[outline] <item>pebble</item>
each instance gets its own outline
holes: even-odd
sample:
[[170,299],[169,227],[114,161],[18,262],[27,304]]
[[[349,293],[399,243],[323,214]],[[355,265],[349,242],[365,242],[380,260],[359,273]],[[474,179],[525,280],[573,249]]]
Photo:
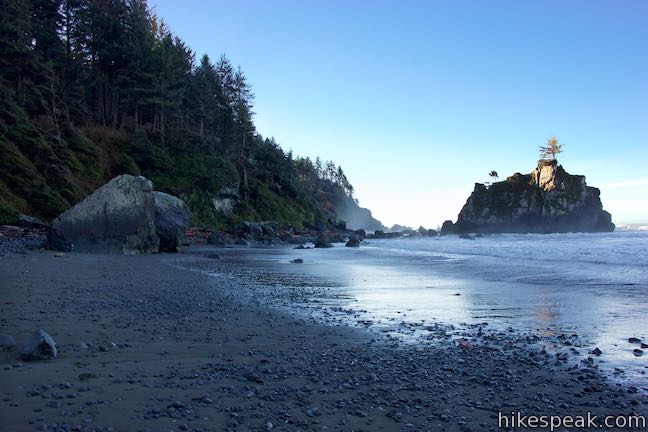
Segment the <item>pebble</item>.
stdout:
[[[379,426],[386,430],[486,430],[493,427],[492,408],[520,409],[562,413],[575,406],[617,407],[613,400],[634,405],[635,395],[617,395],[601,378],[590,357],[581,365],[576,348],[566,353],[558,366],[553,351],[538,346],[547,340],[514,329],[490,330],[484,323],[451,326],[440,323],[402,321],[406,310],[391,323],[389,334],[398,345],[388,344],[375,323],[366,327],[366,315],[346,305],[333,313],[329,308],[320,312],[333,324],[328,327],[314,326],[302,317],[296,319],[281,317],[267,307],[255,307],[255,303],[277,305],[303,301],[312,287],[286,288],[278,284],[269,289],[228,285],[219,277],[208,295],[203,295],[195,285],[176,286],[175,281],[160,281],[158,285],[115,293],[91,306],[103,311],[107,302],[114,302],[128,312],[105,334],[91,340],[120,340],[106,345],[112,353],[102,355],[95,344],[91,350],[73,352],[81,364],[73,369],[81,383],[69,376],[51,377],[49,388],[25,387],[13,401],[6,401],[0,409],[34,391],[29,406],[65,409],[57,413],[46,408],[41,415],[70,414],[69,429],[58,423],[51,429],[71,430],[73,423],[82,424],[81,430],[108,430],[106,424],[112,422],[100,410],[119,399],[100,393],[113,386],[125,402],[143,385],[148,398],[133,406],[124,403],[138,430],[158,429],[158,425],[179,430],[213,430],[215,424],[233,430],[377,430]],[[137,355],[132,362],[115,362],[109,357],[129,354],[128,342],[139,350],[139,339],[159,344],[185,343],[188,356],[166,356],[140,367]],[[402,336],[424,332],[432,338],[415,348]],[[334,318],[339,313],[358,323],[355,329],[343,329]],[[578,338],[567,334],[560,341],[567,341],[570,348],[579,346]],[[472,349],[456,349],[456,340],[470,341]],[[201,347],[208,347],[210,353],[193,362]],[[125,328],[132,329],[138,341],[129,340]],[[271,276],[259,274],[264,283],[274,283]],[[232,323],[244,330],[230,335]],[[185,295],[189,289],[197,289],[195,296]],[[210,266],[225,264],[229,257]],[[102,414],[92,420],[94,410]],[[85,359],[94,359],[89,367]]]

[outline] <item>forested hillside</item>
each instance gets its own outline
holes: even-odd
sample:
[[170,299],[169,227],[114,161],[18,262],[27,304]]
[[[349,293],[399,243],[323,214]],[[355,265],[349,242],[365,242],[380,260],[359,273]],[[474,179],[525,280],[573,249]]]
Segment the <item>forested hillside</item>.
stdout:
[[[197,60],[193,51],[149,10],[144,0],[0,0],[2,14],[0,28],[0,223],[9,223],[21,212],[51,220],[113,176],[124,173],[144,175],[153,181],[157,189],[182,197],[194,211],[193,223],[221,227],[245,220],[272,220],[291,225],[325,227],[330,216],[337,215],[336,206],[356,207],[352,188],[342,168],[330,162],[293,157],[272,139],[264,138],[255,130],[252,89],[241,69],[233,66],[225,56],[212,60],[205,54]],[[216,211],[214,201],[226,191],[232,198],[232,211]],[[368,215],[368,224],[381,225]]]

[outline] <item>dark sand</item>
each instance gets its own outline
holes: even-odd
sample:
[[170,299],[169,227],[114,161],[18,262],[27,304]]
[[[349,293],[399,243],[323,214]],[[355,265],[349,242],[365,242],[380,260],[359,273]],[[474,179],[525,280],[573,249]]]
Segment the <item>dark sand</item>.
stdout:
[[0,256],[0,334],[10,334],[20,342],[41,327],[59,343],[60,357],[49,361],[21,362],[15,351],[0,353],[0,431],[43,430],[161,430],[339,430],[343,431],[454,430],[497,430],[497,412],[521,411],[525,414],[582,415],[589,411],[600,416],[648,412],[646,397],[602,379],[594,366],[569,370],[570,363],[556,361],[550,354],[529,353],[522,348],[495,349],[490,346],[461,347],[451,341],[423,348],[396,343],[361,329],[327,326],[281,314],[274,309],[237,301],[231,290],[247,288],[233,279],[180,269],[170,264],[181,257],[158,255],[129,257],[70,254],[57,258],[52,251]]

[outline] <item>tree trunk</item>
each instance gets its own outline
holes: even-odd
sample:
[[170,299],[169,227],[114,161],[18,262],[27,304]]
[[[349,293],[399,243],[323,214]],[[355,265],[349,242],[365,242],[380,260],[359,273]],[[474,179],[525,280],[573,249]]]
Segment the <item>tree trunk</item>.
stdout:
[[163,102],[161,106],[160,117],[160,138],[161,146],[164,150],[165,146],[165,107]]

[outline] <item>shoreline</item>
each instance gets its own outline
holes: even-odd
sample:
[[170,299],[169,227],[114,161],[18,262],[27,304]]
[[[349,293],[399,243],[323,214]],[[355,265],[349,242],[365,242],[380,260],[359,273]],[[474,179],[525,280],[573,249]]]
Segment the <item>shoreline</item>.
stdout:
[[[628,339],[643,338],[645,328],[636,308],[630,310],[618,303],[611,306],[610,311],[625,311],[630,318],[626,318],[621,333],[612,333],[620,328],[618,322],[599,323],[587,315],[599,316],[600,310],[578,311],[573,309],[555,310],[557,302],[547,304],[544,289],[536,289],[538,285],[495,281],[486,275],[477,278],[449,260],[451,270],[435,257],[429,262],[426,255],[418,252],[429,250],[415,245],[416,259],[410,255],[394,255],[390,248],[389,263],[381,258],[387,243],[376,246],[372,243],[360,249],[341,248],[319,251],[295,250],[291,247],[219,249],[196,247],[203,253],[187,257],[179,267],[210,273],[222,273],[234,278],[246,288],[236,291],[243,302],[255,302],[261,307],[272,307],[282,312],[328,325],[355,327],[395,342],[422,346],[468,342],[472,344],[493,345],[502,349],[520,348],[554,356],[556,361],[576,367],[598,368],[613,384],[618,383],[626,387],[638,387],[641,394],[647,397],[646,374],[648,368],[642,355],[633,355],[632,349],[640,346],[639,342],[629,343]],[[573,294],[568,281],[561,287],[551,288],[551,293],[569,305],[579,301],[587,303],[594,300],[592,293]],[[431,250],[447,252],[439,240]],[[205,255],[219,255],[219,259],[203,259]],[[537,278],[525,272],[524,277],[532,280]],[[477,251],[478,256],[485,257],[483,248]],[[587,277],[587,270],[581,270],[579,276]],[[301,264],[295,265],[293,259],[303,259]],[[477,267],[473,258],[469,259],[473,267]],[[509,295],[513,300],[499,298]],[[409,249],[398,249],[409,254]]]
[[244,303],[232,292],[246,287],[235,279],[178,269],[170,264],[189,255],[122,256],[69,254],[57,258],[51,251],[4,255],[0,261],[2,334],[12,334],[19,342],[39,328],[48,331],[59,345],[61,356],[46,362],[19,362],[14,353],[4,353],[0,377],[5,385],[1,393],[0,412],[5,426],[13,430],[109,430],[294,430],[395,430],[488,430],[497,427],[497,412],[521,411],[528,414],[583,415],[588,411],[598,415],[647,414],[646,398],[607,381],[594,368],[571,370],[534,354],[502,350],[484,345],[468,348],[449,343],[418,347],[394,343],[358,328],[327,326],[292,317],[258,304]]

